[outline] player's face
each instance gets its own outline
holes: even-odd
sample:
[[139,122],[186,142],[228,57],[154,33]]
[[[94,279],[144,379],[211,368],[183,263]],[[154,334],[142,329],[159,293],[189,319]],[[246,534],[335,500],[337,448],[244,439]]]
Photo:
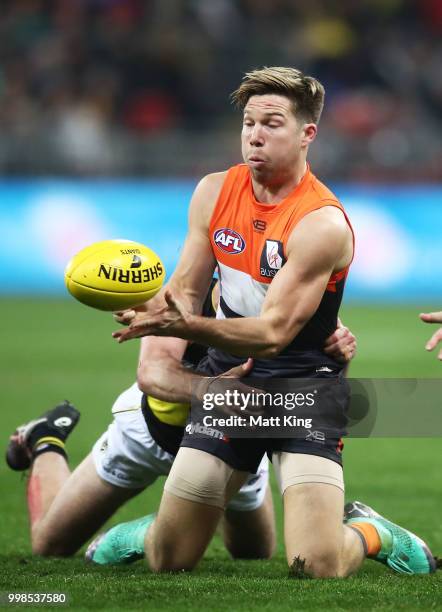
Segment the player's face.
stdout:
[[291,101],[285,96],[271,94],[267,95],[252,96],[245,107],[242,132],[242,154],[244,160],[257,180],[264,181],[290,174],[299,159],[302,148],[306,145],[305,138],[305,124],[297,120],[293,114]]

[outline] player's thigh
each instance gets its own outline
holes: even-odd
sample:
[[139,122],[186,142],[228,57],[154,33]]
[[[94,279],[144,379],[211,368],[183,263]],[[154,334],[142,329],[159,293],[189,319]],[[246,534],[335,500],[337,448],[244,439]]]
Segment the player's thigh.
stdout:
[[39,526],[34,538],[34,547],[38,553],[67,555],[73,553],[93,535],[113,514],[120,506],[143,490],[118,487],[103,480],[98,476],[92,456],[88,455],[69,477],[57,495],[47,514]]
[[161,475],[168,475],[174,457],[162,449],[153,438],[146,423],[141,407],[142,394],[135,384],[119,395],[112,408],[113,419],[107,429],[94,445],[92,451],[97,473],[103,480],[118,487],[131,489],[148,487]]
[[343,532],[342,523],[344,500],[344,489],[342,467],[330,459],[313,455],[283,452],[274,454],[273,459],[278,480],[280,481],[283,495],[284,515],[284,532],[287,560],[290,565],[296,559],[306,559],[307,563],[316,567],[329,566],[338,566],[343,543]]
[[166,483],[157,517],[147,536],[147,547],[149,564],[154,571],[170,571],[182,569],[192,569],[202,556],[216,529],[227,503],[239,489],[248,475],[243,472],[238,472],[214,455],[193,448],[181,447],[175,460]]
[[223,534],[226,547],[234,558],[258,559],[271,557],[274,553],[276,542],[276,535],[273,500],[270,486],[267,482],[264,497],[260,506],[254,509],[244,511],[227,508],[225,512],[223,523]]

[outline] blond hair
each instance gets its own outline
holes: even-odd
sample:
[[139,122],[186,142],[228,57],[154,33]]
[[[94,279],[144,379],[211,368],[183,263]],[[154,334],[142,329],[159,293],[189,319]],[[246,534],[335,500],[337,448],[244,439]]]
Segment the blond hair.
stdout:
[[231,94],[231,100],[239,109],[244,109],[250,97],[256,95],[277,94],[287,97],[292,103],[294,115],[308,122],[318,123],[323,109],[325,90],[321,83],[313,77],[304,75],[300,70],[287,67],[265,67],[245,73],[240,87]]

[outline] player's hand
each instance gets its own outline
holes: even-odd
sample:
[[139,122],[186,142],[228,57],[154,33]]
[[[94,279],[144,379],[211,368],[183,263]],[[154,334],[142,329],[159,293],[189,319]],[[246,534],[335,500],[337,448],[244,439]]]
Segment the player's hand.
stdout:
[[[253,388],[240,381],[230,384],[226,384],[226,379],[239,379],[249,374],[253,367],[254,360],[250,357],[247,361],[215,377],[199,377],[194,387],[194,394],[197,399],[202,402],[208,396],[213,396],[219,394],[224,395],[227,390],[236,391],[249,397],[253,393],[261,393],[260,389]],[[225,415],[239,416],[258,415],[266,413],[263,407],[258,400],[246,408],[233,404],[226,403],[222,405],[218,404],[217,409]]]
[[178,299],[173,296],[170,290],[166,290],[164,294],[165,303],[167,305],[152,312],[136,313],[126,329],[116,331],[112,335],[120,343],[135,338],[152,335],[155,336],[173,336],[186,338],[185,334],[191,314]]
[[164,301],[160,298],[160,294],[157,294],[154,298],[144,303],[133,308],[129,308],[125,310],[117,311],[113,313],[114,320],[121,325],[128,326],[133,322],[137,314],[156,314],[164,309]]
[[237,366],[232,368],[221,375],[220,378],[241,378],[249,374],[253,367],[253,360],[254,359],[250,358],[245,362]]
[[216,377],[199,376],[195,384],[196,391],[195,393],[200,400],[207,391],[209,386],[220,379],[231,378],[239,379],[249,374],[253,367],[253,359],[249,358],[246,362],[232,368]]
[[334,333],[329,336],[325,342],[323,351],[340,363],[348,363],[355,355],[357,347],[357,343],[356,338],[350,330],[345,326],[341,322],[338,318],[338,326]]
[[[422,321],[428,323],[442,323],[442,311],[437,312],[427,313],[421,313],[419,316]],[[425,346],[426,350],[431,351],[442,341],[442,328],[439,328],[428,341]],[[438,354],[438,359],[442,361],[442,348]]]

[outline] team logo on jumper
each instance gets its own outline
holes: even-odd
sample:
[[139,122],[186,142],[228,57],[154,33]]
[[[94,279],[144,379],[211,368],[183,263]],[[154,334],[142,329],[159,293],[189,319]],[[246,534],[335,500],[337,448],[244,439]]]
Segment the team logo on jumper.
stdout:
[[245,250],[246,246],[245,240],[243,238],[239,233],[229,228],[223,228],[215,231],[214,236],[214,241],[217,246],[222,250],[227,253],[232,254],[237,254],[241,253]]
[[266,240],[264,247],[261,254],[260,263],[260,275],[270,278],[273,278],[282,267],[286,260],[283,251],[283,245],[281,241],[271,240]]

